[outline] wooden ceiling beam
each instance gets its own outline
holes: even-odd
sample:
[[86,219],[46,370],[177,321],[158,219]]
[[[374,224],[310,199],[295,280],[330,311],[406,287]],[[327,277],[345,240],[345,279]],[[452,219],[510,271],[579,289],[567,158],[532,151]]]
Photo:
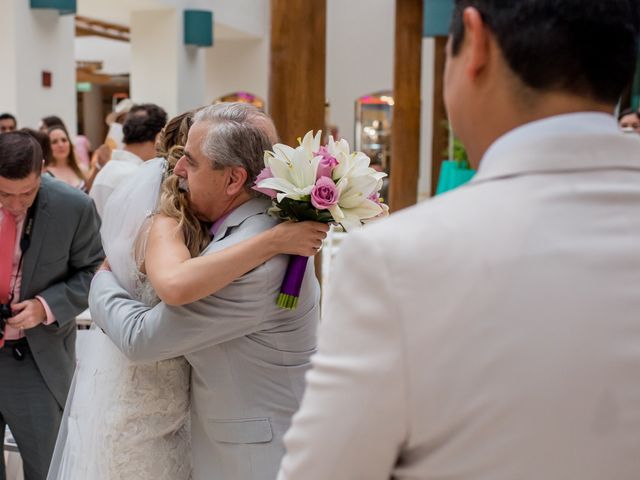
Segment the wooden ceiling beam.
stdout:
[[96,36],[124,42],[130,42],[130,30],[128,27],[82,16],[75,16],[75,22],[76,36]]

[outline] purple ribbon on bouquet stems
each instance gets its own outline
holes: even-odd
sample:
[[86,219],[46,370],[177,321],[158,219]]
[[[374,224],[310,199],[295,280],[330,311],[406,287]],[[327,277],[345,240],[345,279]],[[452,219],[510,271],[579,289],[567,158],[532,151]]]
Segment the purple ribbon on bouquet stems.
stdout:
[[280,293],[277,299],[277,304],[280,308],[292,310],[296,309],[298,304],[300,292],[306,269],[307,264],[309,257],[295,255],[290,256],[286,272],[281,287]]

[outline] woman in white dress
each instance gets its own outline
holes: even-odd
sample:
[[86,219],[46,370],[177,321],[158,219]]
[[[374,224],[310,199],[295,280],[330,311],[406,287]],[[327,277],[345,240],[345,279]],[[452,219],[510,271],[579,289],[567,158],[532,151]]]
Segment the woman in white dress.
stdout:
[[[174,305],[186,304],[212,294],[277,254],[314,255],[326,234],[327,226],[311,222],[281,224],[255,237],[222,251],[200,257],[196,257],[209,240],[207,229],[189,212],[184,194],[180,190],[179,179],[166,174],[181,156],[193,113],[186,113],[170,121],[159,140],[159,154],[167,159],[146,162],[137,173],[113,193],[106,206],[102,234],[104,248],[112,270],[120,282],[134,297],[151,306],[161,300]],[[191,466],[188,423],[190,367],[183,357],[149,364],[131,364],[101,331],[96,329],[91,331],[78,355],[80,359],[66,408],[50,470],[47,480],[188,480],[191,476]]]

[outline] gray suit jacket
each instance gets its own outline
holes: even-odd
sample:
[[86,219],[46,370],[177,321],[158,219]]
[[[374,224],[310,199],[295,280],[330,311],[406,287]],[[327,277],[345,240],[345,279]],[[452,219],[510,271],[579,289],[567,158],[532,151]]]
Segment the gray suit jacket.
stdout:
[[99,233],[100,221],[92,201],[87,195],[59,181],[52,179],[45,175],[42,180],[30,246],[24,256],[20,300],[32,299],[38,295],[45,299],[56,319],[55,323],[49,326],[41,325],[25,332],[36,363],[47,385],[60,405],[64,406],[75,367],[76,315],[86,309],[90,283],[95,271],[104,258]]
[[[102,272],[95,277],[90,294],[92,318],[131,360],[146,362],[184,355],[192,366],[191,396],[192,400],[192,442],[195,480],[258,480],[275,479],[284,450],[282,438],[301,399],[304,388],[304,375],[316,345],[316,330],[319,313],[319,289],[310,260],[305,277],[298,308],[294,311],[279,309],[275,303],[288,261],[287,256],[277,256],[211,296],[183,307],[171,307],[161,303],[152,309],[134,300],[119,286],[111,272]],[[235,210],[224,222],[204,254],[220,250],[272,227],[277,222],[265,213],[270,203],[264,199],[252,199]]]

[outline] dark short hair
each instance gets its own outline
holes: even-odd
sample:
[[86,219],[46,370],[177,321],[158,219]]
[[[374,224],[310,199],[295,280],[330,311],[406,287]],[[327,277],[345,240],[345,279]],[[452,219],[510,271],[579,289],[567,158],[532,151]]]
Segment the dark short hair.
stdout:
[[9,113],[1,113],[0,116],[0,120],[13,120],[14,124],[18,125],[17,124],[17,121],[15,116]]
[[66,126],[61,118],[57,116],[53,115],[49,116],[47,116],[43,118],[42,118],[41,122],[42,121],[47,130],[57,126],[63,128],[66,133],[68,133]]
[[36,139],[27,133],[19,131],[15,131],[0,135],[0,177],[13,180],[24,179],[34,172],[39,176],[41,172],[43,158],[41,146]]
[[455,56],[459,51],[464,37],[463,12],[466,7],[474,7],[479,11],[485,23],[493,33],[510,68],[525,85],[537,91],[569,91],[608,103],[615,103],[623,91],[631,82],[637,58],[640,27],[640,7],[637,0],[456,0],[451,26],[452,52]]
[[35,138],[38,142],[42,150],[42,154],[45,166],[48,166],[53,163],[53,157],[50,139],[48,134],[41,131],[28,128],[21,128],[20,131],[28,134]]
[[163,128],[167,122],[167,114],[164,109],[154,104],[142,104],[133,107],[126,116],[123,126],[123,144],[129,144],[142,143],[150,141],[155,141],[157,135]]

